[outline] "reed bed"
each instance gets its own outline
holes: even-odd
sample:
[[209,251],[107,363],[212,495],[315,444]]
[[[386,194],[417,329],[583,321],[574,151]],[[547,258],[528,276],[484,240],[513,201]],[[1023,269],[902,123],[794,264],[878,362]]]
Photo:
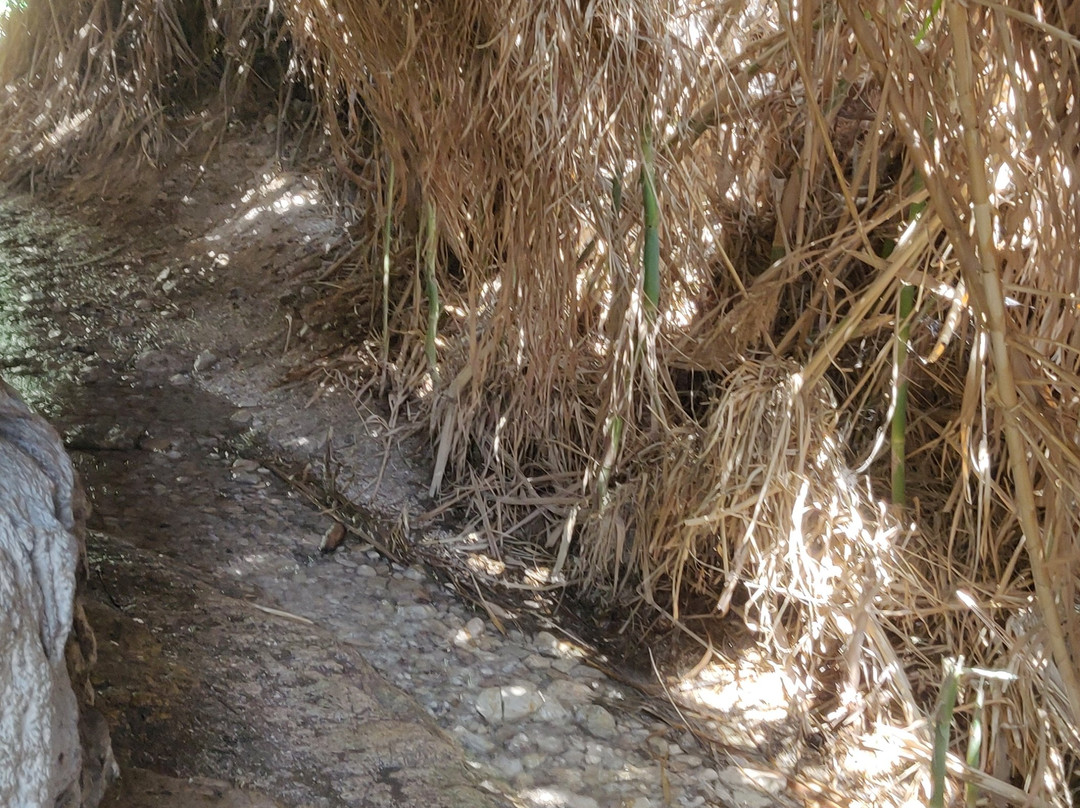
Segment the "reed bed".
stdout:
[[[218,87],[197,83],[229,42],[285,43],[313,91],[338,174],[355,186],[373,233],[349,271],[372,274],[348,287],[368,317],[357,332],[396,397],[410,398],[432,438],[434,495],[461,504],[499,558],[528,542],[543,581],[679,624],[687,603],[742,617],[765,654],[794,674],[806,721],[823,728],[892,729],[902,756],[886,799],[940,800],[961,786],[1004,803],[1074,805],[1080,768],[1080,632],[1078,291],[1080,10],[1077,3],[957,2],[614,2],[287,0],[269,36],[252,7],[123,3],[139,32],[94,34],[104,51],[73,43],[82,22],[98,20],[106,4],[71,4],[72,31],[57,30],[41,2],[9,17],[1,56],[8,174],[73,171],[87,148],[152,148],[168,130],[162,85],[223,99],[233,86],[218,69]],[[100,57],[128,40],[145,43],[122,67]],[[42,65],[71,52],[88,70],[51,74]],[[53,136],[63,122],[90,110],[77,142]],[[28,87],[54,101],[49,108],[27,102]]]

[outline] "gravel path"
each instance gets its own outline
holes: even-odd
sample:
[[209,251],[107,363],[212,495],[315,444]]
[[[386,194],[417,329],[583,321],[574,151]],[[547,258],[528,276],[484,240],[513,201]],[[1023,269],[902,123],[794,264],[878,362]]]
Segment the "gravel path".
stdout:
[[[101,709],[113,725],[118,761],[131,773],[113,808],[165,805],[180,792],[185,806],[501,806],[769,806],[782,804],[783,777],[708,759],[690,735],[654,718],[634,695],[587,664],[580,650],[545,631],[501,633],[418,568],[401,568],[351,538],[333,555],[318,550],[335,523],[273,474],[267,448],[286,445],[315,459],[324,451],[333,409],[305,408],[308,392],[271,390],[275,377],[256,349],[237,351],[236,344],[259,344],[267,318],[236,313],[235,295],[178,296],[159,267],[103,262],[92,284],[67,255],[105,250],[98,237],[9,201],[0,205],[0,315],[6,323],[3,375],[62,428],[94,502],[91,542],[95,602],[90,610],[103,656],[97,679]],[[408,462],[398,457],[382,472],[370,447],[368,468],[351,466],[353,486],[369,487],[374,477],[408,477]],[[230,318],[251,322],[250,333],[228,332],[232,345],[206,344],[208,325]],[[383,486],[381,497],[402,500],[421,487],[416,481]],[[214,300],[229,310],[191,319],[188,308]],[[249,275],[224,279],[243,291],[259,288]],[[198,323],[185,342],[174,325],[188,318]]]

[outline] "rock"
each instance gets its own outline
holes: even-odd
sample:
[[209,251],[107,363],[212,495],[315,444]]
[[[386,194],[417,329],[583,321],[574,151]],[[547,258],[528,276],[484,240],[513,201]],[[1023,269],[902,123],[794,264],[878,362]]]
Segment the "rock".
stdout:
[[503,718],[503,710],[501,689],[497,687],[490,687],[482,690],[479,694],[476,701],[476,709],[480,714],[488,723],[493,725],[502,722]]
[[614,717],[602,705],[590,704],[582,708],[582,715],[586,730],[595,737],[603,739],[609,739],[615,737],[617,733],[617,727]]
[[539,631],[534,638],[534,644],[539,653],[549,657],[559,657],[564,655],[560,651],[560,647],[558,639],[552,634],[546,631]]
[[576,659],[572,657],[561,657],[552,660],[551,667],[565,674],[572,675],[577,669],[581,667]]
[[559,700],[551,695],[547,695],[544,702],[535,714],[535,718],[539,720],[551,723],[564,723],[569,717],[569,712]]
[[593,798],[577,794],[560,787],[543,787],[543,788],[527,790],[522,795],[529,804],[560,806],[560,808],[599,808],[599,804]]
[[80,702],[87,706],[94,697],[88,673],[96,658],[96,643],[80,603],[79,584],[85,574],[84,526],[88,507],[59,435],[41,418],[31,413],[12,388],[0,380],[0,509],[0,669],[0,742],[5,764],[0,769],[0,806],[65,806],[93,808],[116,773],[106,726],[87,710],[80,729]]
[[562,754],[565,750],[565,742],[560,736],[543,734],[534,737],[534,741],[538,749],[549,755],[557,755]]
[[508,740],[504,742],[505,747],[507,751],[516,755],[524,754],[533,748],[533,739],[530,734],[518,731],[515,726],[510,729],[516,733]]
[[477,696],[476,709],[489,724],[518,721],[536,712],[543,704],[543,698],[535,685],[528,682],[518,682],[510,685],[486,688]]
[[144,371],[158,371],[168,366],[171,362],[170,358],[165,352],[156,350],[147,350],[136,357],[134,361],[134,366],[137,370]]
[[601,745],[591,741],[586,743],[585,763],[593,767],[599,766],[604,762],[605,756],[605,748]]
[[250,409],[238,409],[231,415],[229,420],[235,424],[244,425],[250,424],[252,422],[255,413]]
[[591,702],[593,695],[592,689],[586,684],[567,679],[560,679],[551,683],[546,691],[549,696],[571,706],[579,705]]
[[474,617],[465,624],[464,629],[469,635],[470,637],[475,638],[484,634],[485,628],[485,623],[480,617]]
[[666,759],[668,755],[668,741],[660,735],[653,735],[648,738],[646,745],[652,755],[659,759]]
[[219,359],[215,354],[208,350],[202,350],[196,357],[193,364],[193,369],[197,372],[203,372],[212,368],[218,363]]
[[355,570],[359,565],[359,561],[347,553],[343,552],[343,553],[336,554],[335,559],[338,564],[348,569]]
[[515,757],[501,755],[494,758],[492,763],[504,777],[512,778],[521,773],[524,767],[521,761]]
[[481,754],[490,754],[496,747],[494,743],[483,736],[473,732],[462,726],[455,726],[452,732],[466,748]]
[[727,785],[720,790],[726,798],[726,802],[747,808],[773,808],[776,804],[776,799],[769,795],[745,786],[722,780]]
[[536,654],[530,654],[523,659],[523,663],[529,668],[535,670],[543,670],[551,667],[552,663],[550,659]]
[[548,755],[536,752],[531,752],[523,755],[521,759],[524,767],[528,771],[540,770],[547,767],[549,760]]
[[508,686],[501,687],[503,706],[503,721],[516,721],[526,717],[537,711],[543,705],[543,699],[536,685],[526,682],[521,682]]
[[566,801],[567,808],[599,808],[599,805],[594,798],[582,795],[575,794],[571,794]]

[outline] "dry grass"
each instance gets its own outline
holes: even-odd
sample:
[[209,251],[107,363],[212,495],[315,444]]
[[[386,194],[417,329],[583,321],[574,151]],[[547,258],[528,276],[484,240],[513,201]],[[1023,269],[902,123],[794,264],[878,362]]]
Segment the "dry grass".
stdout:
[[[896,800],[926,788],[924,761],[944,657],[1017,678],[988,680],[979,788],[1003,797],[1067,806],[1080,755],[1080,649],[1078,513],[1080,214],[1076,156],[1080,125],[1077,4],[951,3],[792,4],[486,0],[418,3],[289,0],[280,9],[317,96],[339,173],[354,183],[369,223],[392,216],[392,277],[352,283],[358,308],[373,313],[387,306],[390,334],[370,333],[372,357],[388,352],[394,391],[420,403],[438,458],[432,490],[469,505],[497,557],[525,537],[547,554],[547,580],[650,605],[676,622],[688,600],[741,614],[765,650],[806,682],[808,720],[820,726],[905,727],[910,768],[897,780]],[[27,37],[0,53],[0,76],[27,76],[4,103],[9,172],[70,169],[85,148],[136,146],[152,157],[166,109],[161,88],[182,85],[195,96],[210,54],[233,52],[188,33],[192,20],[228,19],[215,43],[249,42],[235,31],[262,31],[256,11],[133,4],[139,29],[124,31],[101,3],[73,5],[71,18],[92,20],[100,52],[72,33],[55,32],[40,2],[11,20]],[[888,431],[901,284],[918,288],[910,341],[906,509],[889,505]],[[660,216],[661,293],[656,314],[642,297],[644,143],[652,144]],[[959,757],[974,719],[978,675],[964,680],[952,748]],[[43,69],[60,54],[84,64],[77,87]],[[433,212],[438,242],[416,258],[401,245],[421,244],[425,212]],[[129,41],[142,44],[123,70],[101,56]],[[48,114],[19,100],[26,86],[56,99]],[[56,134],[84,114],[77,148]],[[382,245],[360,251],[362,267]]]
[[[0,130],[0,153],[6,154],[4,174],[11,181],[79,175],[84,183],[109,155],[120,153],[128,165],[153,166],[180,141],[188,141],[205,132],[219,139],[228,121],[258,98],[276,97],[288,69],[288,44],[282,37],[281,20],[268,3],[220,4],[202,0],[168,3],[145,0],[75,0],[68,2],[30,2],[10,8],[0,23],[0,106],[4,123]],[[94,179],[101,186],[133,178],[101,176]]]

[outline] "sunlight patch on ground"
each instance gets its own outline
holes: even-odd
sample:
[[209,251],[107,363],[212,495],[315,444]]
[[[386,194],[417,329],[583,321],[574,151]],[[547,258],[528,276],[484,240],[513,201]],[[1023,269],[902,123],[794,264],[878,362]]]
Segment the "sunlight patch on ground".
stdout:
[[252,222],[269,213],[280,216],[293,209],[318,205],[323,199],[314,183],[306,179],[288,178],[283,175],[266,175],[262,176],[262,183],[259,187],[247,190],[240,200],[240,205],[251,205],[240,217],[243,222]]
[[[800,720],[791,705],[806,701],[808,684],[751,648],[739,651],[737,659],[712,662],[695,674],[672,685],[683,704],[698,708],[707,721],[708,731],[731,750],[747,750],[748,756],[740,761],[736,751],[736,765],[728,775],[748,789],[775,795],[789,787],[783,773],[794,750],[802,745],[806,727],[798,728]],[[824,793],[834,793],[843,784],[860,783],[864,792],[875,796],[870,802],[852,800],[850,806],[907,806],[903,793],[888,794],[886,784],[894,783],[897,776],[912,764],[911,744],[916,742],[911,732],[880,723],[861,735],[856,743],[840,739],[841,732],[820,739],[821,755],[813,755],[796,766],[796,790],[806,790],[808,784],[815,784]],[[784,748],[775,762],[780,768],[762,768],[754,764],[753,750]]]

